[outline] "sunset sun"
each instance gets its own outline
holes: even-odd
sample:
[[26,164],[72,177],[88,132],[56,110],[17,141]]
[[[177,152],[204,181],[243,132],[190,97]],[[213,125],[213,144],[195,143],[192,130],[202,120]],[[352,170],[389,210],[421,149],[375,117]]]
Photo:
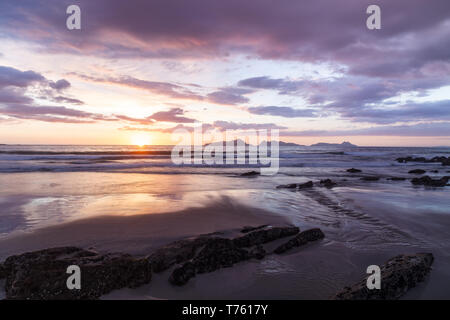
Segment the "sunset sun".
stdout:
[[131,136],[131,144],[134,145],[142,147],[143,146],[152,144],[151,143],[151,138],[149,134],[139,133],[141,134],[135,134]]

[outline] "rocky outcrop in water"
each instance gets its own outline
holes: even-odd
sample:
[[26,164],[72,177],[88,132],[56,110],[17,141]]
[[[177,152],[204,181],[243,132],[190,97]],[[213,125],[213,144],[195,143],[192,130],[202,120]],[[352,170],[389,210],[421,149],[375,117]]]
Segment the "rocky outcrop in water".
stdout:
[[333,299],[342,300],[391,300],[398,299],[404,295],[407,291],[414,287],[419,283],[425,280],[426,275],[430,272],[434,258],[431,253],[420,253],[411,255],[399,255],[389,260],[381,268],[381,289],[367,289],[367,278],[364,279],[352,286],[344,288],[341,292],[337,293]]
[[412,174],[424,174],[426,171],[422,169],[414,169],[416,170],[411,170],[407,173]]
[[313,187],[313,183],[312,181],[308,181],[308,182],[300,184],[293,184],[281,185],[277,186],[277,189],[287,188],[288,189],[306,189],[311,188]]
[[239,175],[243,177],[248,177],[260,175],[260,172],[254,171],[248,171],[250,172],[246,172]]
[[362,172],[362,170],[353,168],[345,170],[350,173],[358,173]]
[[380,177],[372,176],[365,176],[367,177],[362,177],[361,180],[366,181],[376,181],[380,180]]
[[280,254],[285,252],[295,247],[298,247],[306,244],[309,242],[315,241],[321,239],[322,239],[326,236],[324,234],[320,229],[317,228],[304,231],[300,233],[291,239],[287,242],[281,245],[274,250],[275,253]]
[[238,247],[249,247],[263,244],[282,238],[294,235],[300,232],[299,227],[274,227],[272,228],[266,229],[252,232],[240,237],[233,239],[233,243]]
[[405,181],[406,179],[407,178],[399,177],[389,177],[391,178],[387,178],[387,180],[396,181]]
[[439,179],[432,179],[432,178],[428,176],[424,176],[420,178],[413,178],[411,181],[412,184],[417,185],[421,185],[433,187],[442,187],[447,186],[450,179],[450,176],[445,176]]
[[338,184],[330,179],[322,179],[324,180],[320,180],[319,184],[324,187],[329,188],[331,188],[337,185]]
[[[37,299],[41,300],[56,299],[95,299],[113,290],[127,287],[133,288],[150,282],[152,276],[150,264],[146,258],[135,258],[127,254],[120,253],[100,254],[94,251],[71,247],[61,247],[26,253],[7,258],[3,264],[4,276],[6,277],[5,288],[7,299]],[[81,271],[81,289],[68,290],[66,283],[68,278],[67,268],[72,265],[79,266]]]
[[425,157],[413,157],[410,156],[406,157],[401,157],[396,159],[397,162],[402,163],[413,162],[432,163],[440,163],[445,166],[446,166],[450,165],[450,157],[441,156],[437,156],[430,159],[426,159]]

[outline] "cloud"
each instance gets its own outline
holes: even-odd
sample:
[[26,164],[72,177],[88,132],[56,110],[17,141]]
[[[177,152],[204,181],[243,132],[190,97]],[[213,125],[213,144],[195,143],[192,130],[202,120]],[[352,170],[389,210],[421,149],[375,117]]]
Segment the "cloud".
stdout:
[[180,108],[173,108],[168,111],[163,111],[157,112],[148,117],[148,119],[164,122],[186,123],[192,123],[196,122],[196,120],[191,118],[183,117],[184,113],[184,110]]
[[252,107],[246,108],[250,113],[260,115],[268,115],[284,117],[288,118],[303,117],[317,117],[317,110],[313,109],[295,109],[291,107],[269,106],[261,106],[259,107]]
[[81,74],[75,73],[73,74],[80,77],[85,80],[97,82],[102,83],[119,85],[143,90],[156,94],[165,96],[176,99],[200,100],[204,100],[204,97],[191,91],[183,86],[166,82],[151,81],[139,79],[134,77],[128,76],[112,77],[104,78]]
[[41,82],[45,81],[45,78],[40,74],[33,71],[21,71],[17,69],[10,67],[0,66],[0,88],[3,88],[9,86],[22,88],[26,88],[34,83]]
[[50,80],[49,85],[50,87],[56,90],[62,90],[70,87],[72,85],[68,81],[64,79],[61,79],[55,82],[51,81]]
[[420,0],[377,0],[377,4],[382,8],[382,29],[375,32],[365,28],[366,8],[373,2],[369,0],[345,0],[344,5],[338,6],[331,0],[302,1],[290,0],[279,1],[261,0],[257,2],[236,0],[219,1],[201,0],[192,0],[186,5],[174,0],[138,0],[131,6],[120,0],[77,0],[85,17],[82,32],[68,33],[63,24],[67,16],[65,10],[70,2],[55,0],[23,0],[19,8],[11,2],[3,1],[0,5],[0,28],[20,39],[38,43],[47,51],[102,56],[117,58],[162,58],[166,60],[182,58],[210,58],[225,57],[235,53],[255,56],[266,59],[278,59],[314,62],[327,61],[348,66],[350,74],[383,77],[417,75],[430,65],[448,66],[450,56],[448,30],[450,3],[446,0],[433,0],[433,4]]
[[266,130],[275,129],[286,129],[286,127],[281,126],[271,123],[260,123],[262,124],[254,123],[240,123],[225,121],[215,121],[212,125],[216,128],[222,130],[256,130],[263,129],[261,130],[268,129]]
[[101,114],[86,112],[61,106],[35,106],[19,104],[12,104],[8,105],[0,106],[0,114],[9,117],[19,119],[37,120],[47,122],[79,123],[92,123],[98,121],[116,121],[116,119],[107,117]]
[[220,90],[212,92],[207,95],[207,100],[214,103],[228,105],[234,105],[246,103],[251,101],[243,95],[254,92],[251,90],[240,88],[235,88],[229,87],[227,88],[221,88]]

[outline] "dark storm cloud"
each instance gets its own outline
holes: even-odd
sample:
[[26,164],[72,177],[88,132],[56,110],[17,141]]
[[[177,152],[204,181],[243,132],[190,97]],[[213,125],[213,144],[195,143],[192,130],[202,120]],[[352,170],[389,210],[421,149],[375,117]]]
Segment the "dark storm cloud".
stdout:
[[82,11],[82,32],[68,32],[65,27],[66,8],[73,1],[63,0],[24,0],[19,7],[12,1],[2,1],[0,8],[0,27],[7,36],[40,42],[52,51],[69,52],[118,57],[158,57],[166,58],[189,57],[216,57],[236,52],[256,55],[263,58],[278,59],[290,59],[306,61],[329,61],[347,64],[352,73],[383,76],[418,71],[428,63],[449,63],[448,41],[449,29],[445,23],[449,18],[450,4],[449,0],[436,0],[429,2],[418,0],[379,0],[375,3],[382,8],[382,29],[374,32],[365,28],[366,8],[374,2],[370,0],[345,0],[340,6],[331,0],[302,1],[294,0],[266,0],[252,1],[230,0],[225,1],[195,0],[184,3],[174,0],[135,0],[132,4],[121,0],[76,0]]

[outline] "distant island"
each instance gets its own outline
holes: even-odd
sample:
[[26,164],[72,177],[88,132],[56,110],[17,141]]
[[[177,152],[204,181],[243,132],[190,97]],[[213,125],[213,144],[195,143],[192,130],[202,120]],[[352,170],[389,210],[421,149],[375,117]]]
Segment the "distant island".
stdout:
[[[313,144],[309,147],[340,147],[344,148],[353,147],[357,147],[357,145],[355,145],[347,141],[345,141],[341,143],[326,143],[321,142],[319,143]],[[223,144],[224,148],[225,147],[227,143],[234,144],[232,145],[237,146],[238,144],[242,145],[246,145],[244,146],[247,147],[250,145],[244,141],[240,139],[237,139],[232,141],[216,142],[212,143],[204,144],[204,146],[213,145],[218,145]],[[307,147],[306,145],[302,145],[290,142],[278,141],[279,146],[282,147]],[[271,141],[263,141],[259,144],[267,143],[268,147],[269,146],[271,145]]]
[[310,146],[312,147],[357,147],[357,146],[349,142],[345,141],[340,144],[336,143],[317,143]]

